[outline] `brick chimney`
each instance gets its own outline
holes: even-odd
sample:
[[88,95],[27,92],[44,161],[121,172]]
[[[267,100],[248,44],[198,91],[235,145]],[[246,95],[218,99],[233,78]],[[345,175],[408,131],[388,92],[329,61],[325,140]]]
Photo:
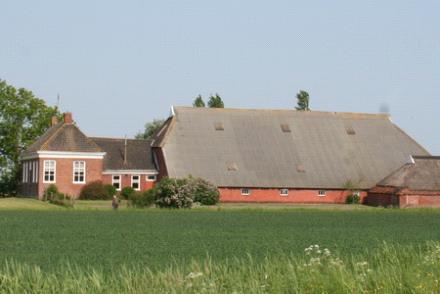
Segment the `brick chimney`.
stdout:
[[64,113],[64,123],[68,124],[72,124],[73,122],[72,114],[71,112],[68,112]]
[[53,126],[57,124],[58,123],[58,119],[57,116],[52,116],[51,121],[51,126]]

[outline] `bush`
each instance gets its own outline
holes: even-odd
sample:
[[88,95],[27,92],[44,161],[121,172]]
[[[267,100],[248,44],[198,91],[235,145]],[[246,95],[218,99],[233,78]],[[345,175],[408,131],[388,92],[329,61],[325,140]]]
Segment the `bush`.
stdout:
[[217,187],[209,182],[203,179],[199,178],[194,178],[190,177],[189,182],[191,186],[192,191],[192,197],[194,202],[198,202],[202,205],[216,205],[219,201],[219,192]]
[[134,189],[131,187],[125,187],[121,190],[120,194],[121,198],[128,200],[132,198],[132,196],[136,193]]
[[57,186],[53,184],[50,184],[46,189],[44,193],[44,199],[50,203],[57,205],[68,207],[73,207],[73,198],[70,196],[59,192]]
[[154,188],[148,190],[141,193],[136,193],[132,194],[131,198],[131,204],[135,207],[141,208],[148,207],[152,206],[155,202],[156,198],[156,191]]
[[115,195],[117,194],[117,190],[116,189],[113,185],[109,184],[105,184],[107,185],[104,185],[104,187],[108,196],[109,195],[110,199],[111,198]]
[[160,207],[164,208],[191,208],[193,201],[192,195],[193,189],[189,183],[188,179],[176,179],[164,178],[158,183],[154,189],[155,196],[156,200],[156,204]]
[[79,199],[86,200],[106,200],[111,199],[113,195],[109,193],[109,189],[100,181],[95,181],[85,185],[81,190],[79,197]]
[[359,204],[360,200],[360,196],[357,194],[351,194],[347,196],[346,200],[346,204]]

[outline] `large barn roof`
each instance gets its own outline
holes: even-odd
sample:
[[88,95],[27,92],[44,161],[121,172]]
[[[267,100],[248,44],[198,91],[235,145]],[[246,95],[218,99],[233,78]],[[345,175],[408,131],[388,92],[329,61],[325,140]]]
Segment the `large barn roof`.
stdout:
[[406,164],[377,184],[379,186],[403,188],[407,188],[418,191],[440,191],[440,157],[426,156],[414,156],[414,162]]
[[347,181],[358,183],[360,189],[368,189],[409,160],[410,155],[430,155],[427,151],[390,121],[387,115],[345,113],[285,110],[225,109],[175,107],[173,115],[154,139],[153,147],[162,147],[169,177],[182,177],[190,175],[206,178],[221,187],[302,188],[316,188],[335,189],[343,187]]

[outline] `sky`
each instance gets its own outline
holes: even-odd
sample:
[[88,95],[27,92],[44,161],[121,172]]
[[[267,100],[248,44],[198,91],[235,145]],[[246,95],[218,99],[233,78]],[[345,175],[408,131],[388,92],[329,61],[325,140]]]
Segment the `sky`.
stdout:
[[200,94],[205,98],[218,92],[228,108],[293,108],[296,103],[295,95],[300,90],[309,91],[311,110],[377,113],[388,109],[392,120],[433,154],[440,155],[440,124],[438,120],[440,105],[440,1],[393,1],[292,1],[227,0],[217,1],[202,0],[172,1],[91,1],[1,0],[0,78],[14,86],[27,88],[50,105],[55,105],[60,94],[60,110],[71,112],[81,129],[89,136],[132,137],[150,120],[169,116],[170,105],[191,105],[194,98]]

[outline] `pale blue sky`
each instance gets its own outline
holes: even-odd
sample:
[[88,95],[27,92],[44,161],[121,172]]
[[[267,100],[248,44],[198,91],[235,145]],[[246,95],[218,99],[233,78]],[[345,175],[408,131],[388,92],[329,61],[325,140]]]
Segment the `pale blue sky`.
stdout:
[[1,5],[0,76],[11,84],[33,90],[35,94],[53,105],[59,92],[61,96],[61,110],[73,112],[75,120],[88,135],[101,136],[133,136],[148,120],[168,116],[170,105],[190,105],[198,93],[206,97],[212,93],[219,92],[228,107],[260,108],[292,108],[295,104],[295,95],[301,88],[310,92],[312,109],[325,111],[378,112],[382,104],[388,105],[394,122],[415,138],[433,154],[440,154],[440,126],[438,119],[440,104],[440,1],[243,1],[84,1],[35,1],[3,0]]

